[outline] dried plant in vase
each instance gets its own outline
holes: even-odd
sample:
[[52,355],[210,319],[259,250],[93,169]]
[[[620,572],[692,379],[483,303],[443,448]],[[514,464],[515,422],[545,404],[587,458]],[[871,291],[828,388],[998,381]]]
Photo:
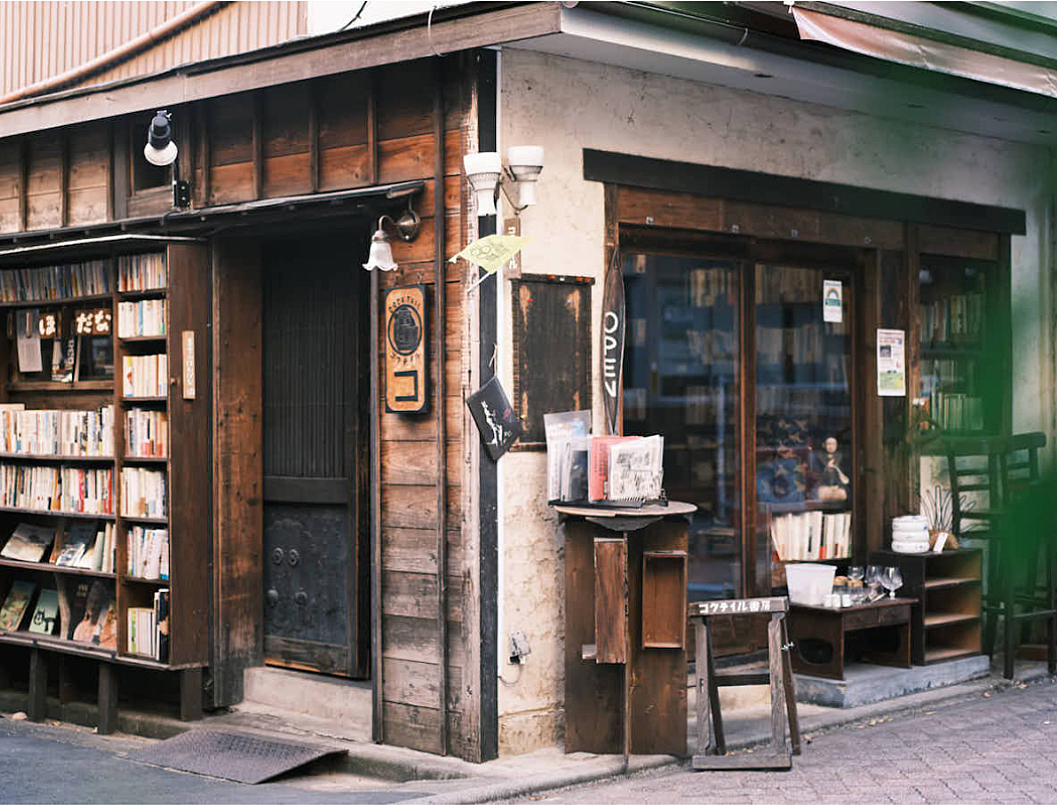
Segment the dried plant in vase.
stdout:
[[[921,511],[929,526],[929,539],[930,549],[934,549],[937,541],[942,535],[946,535],[943,549],[953,549],[958,547],[957,537],[952,533],[953,521],[953,513],[952,492],[936,484],[932,490],[924,492],[921,502]],[[963,512],[971,511],[975,505],[975,501],[969,500],[963,494],[960,498],[960,506]]]

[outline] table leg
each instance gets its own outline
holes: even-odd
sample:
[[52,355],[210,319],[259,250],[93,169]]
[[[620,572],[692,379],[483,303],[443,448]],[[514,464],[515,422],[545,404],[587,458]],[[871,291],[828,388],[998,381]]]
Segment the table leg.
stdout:
[[712,717],[712,723],[715,733],[715,752],[719,755],[726,755],[725,738],[717,684],[711,635],[711,631],[706,630],[708,685],[708,695]]
[[774,612],[768,624],[768,644],[772,731],[772,750],[775,755],[786,752],[786,736],[785,732],[786,714],[785,688],[782,673],[781,626],[783,614]]
[[99,667],[98,696],[98,733],[105,735],[114,733],[117,728],[118,694],[117,670],[112,663],[100,662]]
[[44,721],[45,716],[45,699],[47,684],[47,663],[45,653],[41,650],[35,647],[31,649],[30,660],[29,685],[29,701],[27,711],[28,720],[36,722]]
[[793,755],[801,755],[801,747],[797,708],[792,674],[788,628],[787,618],[783,615],[781,622],[782,660],[782,674],[786,705],[789,724],[791,744]]
[[713,746],[713,735],[710,710],[710,683],[708,649],[708,627],[706,618],[696,618],[695,623],[696,653],[695,664],[697,688],[697,711],[698,739],[696,755],[708,755]]

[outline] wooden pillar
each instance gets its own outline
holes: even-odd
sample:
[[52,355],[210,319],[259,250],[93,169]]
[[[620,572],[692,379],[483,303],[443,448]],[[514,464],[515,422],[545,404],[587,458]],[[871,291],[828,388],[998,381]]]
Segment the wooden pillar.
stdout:
[[202,670],[200,666],[180,671],[180,720],[185,721],[200,720],[203,715],[202,692]]
[[117,708],[118,700],[117,669],[112,663],[100,662],[99,667],[98,694],[98,718],[97,729],[99,734],[108,735],[114,733],[117,729]]
[[43,651],[34,647],[31,651],[29,677],[29,700],[27,710],[27,715],[30,721],[38,722],[43,721],[45,714],[45,699],[47,684],[47,673],[46,658]]

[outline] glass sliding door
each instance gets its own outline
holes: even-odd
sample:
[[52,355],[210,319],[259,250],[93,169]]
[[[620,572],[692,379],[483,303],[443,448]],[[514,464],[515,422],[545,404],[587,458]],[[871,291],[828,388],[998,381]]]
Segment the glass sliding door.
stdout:
[[761,594],[785,584],[784,561],[829,560],[850,556],[853,548],[854,460],[857,453],[853,404],[854,374],[852,330],[852,286],[850,273],[794,266],[757,264],[754,271],[755,415],[754,438],[756,587]]
[[670,499],[691,502],[698,507],[689,529],[689,601],[744,596],[742,521],[740,290],[738,265],[735,261],[655,254],[634,253],[623,256],[627,317],[623,407],[625,435],[664,435],[664,487]]

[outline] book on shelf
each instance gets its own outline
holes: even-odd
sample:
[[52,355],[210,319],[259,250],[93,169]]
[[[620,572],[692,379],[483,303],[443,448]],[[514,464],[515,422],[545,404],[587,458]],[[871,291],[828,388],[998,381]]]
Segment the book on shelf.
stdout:
[[923,302],[920,306],[921,341],[926,344],[953,344],[976,343],[980,341],[984,317],[984,295],[979,293],[951,295],[942,299],[929,302]]
[[123,355],[123,396],[128,397],[166,397],[168,387],[167,378],[168,370],[166,354],[153,354],[140,356]]
[[169,634],[169,589],[164,588],[155,592],[151,607],[128,607],[127,612],[127,632],[128,640],[127,651],[132,654],[144,655],[162,662],[168,662]]
[[119,302],[119,310],[118,337],[125,338],[147,336],[164,336],[166,332],[165,305],[164,300],[158,299],[150,299],[131,302]]
[[22,407],[0,410],[0,452],[51,456],[110,457],[113,453],[113,406],[103,406],[95,410],[26,409]]
[[59,608],[57,591],[53,589],[44,589],[40,593],[28,628],[30,632],[46,635],[53,635],[58,623]]
[[609,478],[609,465],[610,447],[614,444],[626,440],[634,439],[638,437],[604,436],[593,436],[590,438],[589,461],[588,500],[594,502],[603,501],[608,498]]
[[163,458],[168,456],[168,429],[166,412],[132,407],[127,411],[125,421],[126,457],[150,457]]
[[149,528],[137,525],[129,526],[127,538],[128,548],[128,560],[127,573],[131,576],[147,579],[168,579],[169,567],[168,530],[163,528]]
[[71,612],[71,628],[70,638],[75,641],[94,644],[103,647],[116,648],[116,606],[113,583],[97,579],[88,584],[82,601],[81,596],[84,588],[79,586]]
[[54,560],[54,565],[81,568],[91,568],[94,560],[93,551],[96,540],[96,526],[94,522],[86,521],[72,523],[67,527],[64,537],[62,550]]
[[101,259],[43,267],[0,271],[0,301],[11,302],[41,301],[108,294],[112,292],[108,261]]
[[54,541],[55,528],[33,524],[19,523],[11,534],[0,553],[2,557],[13,560],[28,562],[41,562]]
[[[115,552],[114,537],[116,529],[114,523],[105,523],[96,530],[93,547],[90,552],[86,552],[80,567],[88,568],[105,573],[114,573],[115,567]],[[90,561],[90,565],[85,564]]]
[[0,609],[0,630],[9,631],[17,631],[29,606],[36,588],[36,583],[28,580],[14,580]]
[[772,546],[780,561],[813,561],[846,558],[850,556],[851,512],[826,513],[820,510],[810,510],[805,512],[773,516],[769,527]]
[[122,515],[132,517],[167,517],[167,487],[165,471],[139,467],[122,467],[121,484]]
[[122,255],[117,258],[118,274],[118,290],[123,292],[159,289],[165,288],[167,284],[167,269],[165,252],[131,255]]

